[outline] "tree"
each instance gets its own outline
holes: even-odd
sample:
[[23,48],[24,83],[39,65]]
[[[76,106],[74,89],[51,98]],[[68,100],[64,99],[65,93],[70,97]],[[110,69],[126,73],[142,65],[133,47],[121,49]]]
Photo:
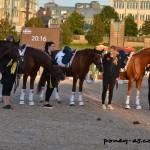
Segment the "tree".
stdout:
[[102,21],[101,20],[100,16],[97,14],[98,15],[94,15],[93,25],[91,27],[86,36],[86,40],[87,39],[89,43],[95,46],[99,44],[99,43],[103,41],[104,27],[104,25]]
[[41,18],[39,17],[34,17],[32,18],[26,22],[25,23],[25,27],[35,27],[44,28],[45,27],[43,23],[42,22]]
[[72,39],[72,35],[73,35],[70,28],[71,28],[71,27],[70,23],[67,19],[63,24],[61,28],[62,30],[62,35],[61,33],[62,37],[62,43],[63,45],[67,45],[71,43]]
[[68,20],[70,23],[71,27],[70,28],[73,34],[78,34],[78,35],[82,34],[83,36],[84,32],[84,16],[81,14],[75,11],[72,13],[71,14],[68,18]]
[[142,34],[145,35],[150,35],[150,20],[146,20],[142,26]]
[[6,39],[7,36],[11,34],[12,35],[15,37],[15,40],[19,39],[18,38],[17,31],[16,33],[15,26],[12,26],[9,21],[9,15],[8,15],[3,19],[1,19],[0,24],[0,34],[1,32],[0,37],[1,41],[2,40]]
[[105,28],[105,34],[110,34],[110,27],[111,19],[114,19],[115,21],[119,21],[119,17],[118,14],[113,7],[109,6],[105,6],[101,11],[100,15],[101,19],[104,24]]
[[133,14],[130,14],[126,16],[125,19],[125,36],[137,36],[138,32],[137,24],[135,23],[134,18],[132,15]]

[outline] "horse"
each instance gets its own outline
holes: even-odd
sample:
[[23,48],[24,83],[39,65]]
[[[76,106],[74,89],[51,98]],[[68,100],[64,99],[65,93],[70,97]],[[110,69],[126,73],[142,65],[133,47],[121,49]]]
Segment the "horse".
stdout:
[[150,47],[147,48],[145,48],[138,51],[137,53],[133,54],[128,63],[126,70],[122,75],[121,78],[123,79],[127,79],[129,80],[128,85],[128,90],[127,95],[126,104],[125,108],[128,109],[130,109],[130,103],[129,105],[131,92],[132,90],[132,86],[135,81],[136,83],[136,109],[141,109],[140,102],[140,89],[143,77],[144,77],[145,73],[145,68],[150,62]]
[[[74,98],[76,89],[77,80],[79,79],[79,93],[78,98],[79,106],[84,106],[84,104],[82,94],[83,83],[86,75],[88,72],[91,64],[94,63],[96,65],[100,65],[102,60],[101,59],[101,55],[103,51],[99,51],[94,49],[84,49],[86,50],[82,50],[76,51],[73,57],[74,57],[71,64],[69,68],[71,69],[73,80],[72,92],[71,94],[70,101],[69,105],[71,106],[75,106]],[[38,85],[38,90],[37,88],[38,93],[41,92],[42,87],[45,85],[45,81],[42,73],[42,77],[41,75]],[[66,70],[65,71],[66,73]]]
[[9,41],[0,41],[0,59],[5,55],[7,55],[14,60],[18,60],[20,58],[19,56],[19,52],[18,47],[20,46],[15,43],[13,43]]
[[62,73],[62,71],[59,66],[55,65],[52,65],[50,56],[45,52],[41,50],[31,47],[27,46],[25,52],[24,51],[23,62],[22,69],[21,73],[23,74],[23,84],[20,99],[19,105],[20,103],[21,105],[25,104],[24,99],[25,98],[26,84],[28,76],[30,76],[30,85],[29,100],[29,104],[30,106],[34,105],[33,95],[34,93],[34,82],[37,75],[38,69],[39,71],[40,66],[47,69],[51,75],[52,76],[58,79],[63,80],[64,80],[65,76]]

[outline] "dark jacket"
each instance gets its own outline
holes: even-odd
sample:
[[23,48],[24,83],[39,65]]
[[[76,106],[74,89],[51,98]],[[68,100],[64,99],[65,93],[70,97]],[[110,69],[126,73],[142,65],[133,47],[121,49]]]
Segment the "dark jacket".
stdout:
[[11,59],[8,55],[6,55],[2,57],[0,61],[0,67],[1,65],[0,70],[1,68],[0,72],[1,70],[2,72],[8,68],[7,66]]
[[[55,59],[55,55],[53,54],[50,55],[50,53],[46,51],[45,51],[51,58],[52,65],[58,65]],[[45,68],[44,67],[44,72],[43,72],[45,76],[49,76],[49,71]]]
[[120,65],[121,59],[121,58],[118,54],[117,56],[118,60],[117,64],[114,64],[113,59],[110,55],[110,53],[106,54],[105,53],[103,60],[104,74],[105,75],[111,76],[115,76],[117,79],[119,77],[121,64]]

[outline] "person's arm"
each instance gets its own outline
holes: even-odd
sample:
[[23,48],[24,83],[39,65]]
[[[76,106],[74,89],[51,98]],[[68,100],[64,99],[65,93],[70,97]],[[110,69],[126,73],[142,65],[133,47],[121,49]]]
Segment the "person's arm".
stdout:
[[117,73],[116,72],[117,78],[119,78],[121,66],[121,56],[119,54],[117,57],[118,59],[116,71]]
[[102,58],[103,65],[103,69],[104,69],[106,64],[107,58],[107,54],[105,54],[103,60]]

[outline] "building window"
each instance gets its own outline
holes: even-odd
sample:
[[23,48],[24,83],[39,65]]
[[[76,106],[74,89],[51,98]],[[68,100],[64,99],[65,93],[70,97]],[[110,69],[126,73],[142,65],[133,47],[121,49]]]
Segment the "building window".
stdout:
[[129,2],[127,2],[127,9],[129,9]]
[[52,15],[56,14],[56,10],[52,10]]
[[46,11],[43,11],[43,15],[46,15]]
[[140,5],[140,9],[143,9],[143,3],[141,1]]
[[138,7],[138,3],[135,3],[135,9],[139,8]]
[[140,15],[140,20],[144,20],[144,15]]
[[66,12],[68,11],[64,10],[62,12],[61,10],[61,15],[66,14],[68,13]]

